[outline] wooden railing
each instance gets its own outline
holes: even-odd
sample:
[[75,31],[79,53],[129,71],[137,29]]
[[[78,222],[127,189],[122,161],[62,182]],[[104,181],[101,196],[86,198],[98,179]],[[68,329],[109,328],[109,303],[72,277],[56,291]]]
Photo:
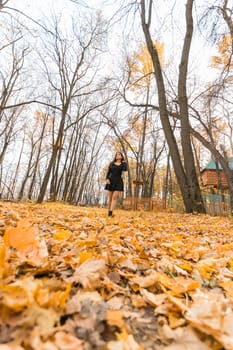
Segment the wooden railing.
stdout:
[[166,204],[164,200],[151,198],[147,198],[143,197],[143,198],[132,197],[128,197],[123,200],[123,208],[127,210],[158,210],[160,211],[166,209]]
[[220,202],[208,202],[210,203],[205,203],[206,213],[212,216],[226,216],[230,214],[230,206],[228,203]]
[[[123,200],[123,208],[127,210],[149,210],[162,211],[166,209],[166,203],[164,200],[152,198],[146,198],[128,197]],[[206,213],[212,216],[226,216],[230,214],[230,202],[214,201],[215,202],[209,201],[205,201],[204,204],[206,209]]]
[[203,192],[202,195],[204,202],[205,207],[206,209],[206,213],[213,216],[225,216],[230,214],[230,199],[229,194],[223,193],[225,194],[213,193]]

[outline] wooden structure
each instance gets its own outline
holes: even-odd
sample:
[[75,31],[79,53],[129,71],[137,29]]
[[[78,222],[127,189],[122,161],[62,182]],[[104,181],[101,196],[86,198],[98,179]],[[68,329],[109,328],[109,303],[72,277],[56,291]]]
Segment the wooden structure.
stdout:
[[209,201],[205,202],[206,213],[212,216],[228,216],[230,213],[230,203],[222,201],[216,202],[212,201],[208,202]]
[[[215,215],[220,216],[228,215],[230,212],[230,200],[228,192],[228,186],[225,175],[221,166],[221,165],[214,160],[210,160],[206,167],[201,171],[201,175],[202,183],[205,189],[202,193],[202,198],[203,198],[207,214],[215,216]],[[228,158],[229,166],[233,171],[233,158]]]
[[[228,189],[226,178],[222,168],[220,164],[215,162],[214,160],[210,160],[210,161],[207,165],[201,172],[201,176],[202,182],[204,186],[211,186],[215,188],[219,188],[220,187],[224,189]],[[232,170],[233,170],[233,158],[229,158],[229,165]]]
[[123,202],[123,205],[124,209],[129,210],[156,210],[161,211],[165,209],[166,209],[166,204],[164,200],[152,198],[147,198],[143,197],[139,198],[135,197],[126,197]]

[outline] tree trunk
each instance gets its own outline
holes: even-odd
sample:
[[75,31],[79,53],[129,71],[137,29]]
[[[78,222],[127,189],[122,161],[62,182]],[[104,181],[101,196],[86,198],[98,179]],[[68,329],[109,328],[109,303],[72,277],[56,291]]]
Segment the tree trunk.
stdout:
[[190,187],[182,164],[178,148],[169,119],[167,108],[166,95],[161,65],[160,62],[158,52],[152,40],[149,29],[151,20],[152,12],[152,0],[150,0],[149,7],[148,21],[146,23],[145,4],[145,0],[141,0],[141,18],[142,26],[146,41],[148,49],[152,59],[154,70],[158,91],[158,95],[160,115],[162,125],[164,132],[168,145],[176,176],[181,192],[186,212],[189,213],[193,212],[197,210],[196,205],[194,205],[190,191]]
[[179,69],[178,92],[178,97],[180,113],[181,131],[181,140],[184,163],[184,167],[187,180],[188,187],[188,191],[190,195],[190,199],[192,202],[192,207],[194,211],[199,212],[205,213],[205,209],[201,194],[200,187],[198,181],[195,164],[191,141],[190,132],[189,114],[187,94],[186,87],[188,67],[188,61],[192,38],[193,30],[193,21],[192,14],[193,0],[188,0],[186,7],[186,32]]
[[33,170],[32,179],[29,188],[28,193],[28,197],[30,201],[32,198],[33,190],[35,185],[37,172],[39,165],[39,161],[41,153],[43,139],[47,122],[48,120],[48,116],[47,116],[43,123],[42,129],[41,131],[39,144],[36,158],[35,163],[35,165]]
[[51,157],[49,163],[48,167],[45,174],[40,190],[39,195],[37,201],[37,203],[41,203],[43,202],[46,191],[51,173],[53,167],[56,161],[58,151],[62,144],[62,139],[64,128],[66,111],[67,109],[64,110],[62,116],[60,123],[59,130],[56,141],[53,148]]

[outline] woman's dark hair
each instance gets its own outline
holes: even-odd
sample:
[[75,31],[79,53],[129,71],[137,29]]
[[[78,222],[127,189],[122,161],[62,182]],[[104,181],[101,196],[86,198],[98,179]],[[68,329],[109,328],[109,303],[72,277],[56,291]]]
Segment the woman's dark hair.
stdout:
[[111,166],[116,162],[116,158],[117,154],[121,154],[122,159],[121,160],[122,163],[124,160],[124,156],[122,152],[118,151],[115,153],[115,155],[113,161],[111,162],[109,166]]

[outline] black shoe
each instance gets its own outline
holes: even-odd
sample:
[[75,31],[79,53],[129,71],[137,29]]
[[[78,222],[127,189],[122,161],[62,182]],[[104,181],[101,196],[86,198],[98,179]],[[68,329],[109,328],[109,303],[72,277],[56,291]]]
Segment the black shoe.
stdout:
[[112,217],[113,215],[113,213],[110,209],[108,212],[108,216]]

